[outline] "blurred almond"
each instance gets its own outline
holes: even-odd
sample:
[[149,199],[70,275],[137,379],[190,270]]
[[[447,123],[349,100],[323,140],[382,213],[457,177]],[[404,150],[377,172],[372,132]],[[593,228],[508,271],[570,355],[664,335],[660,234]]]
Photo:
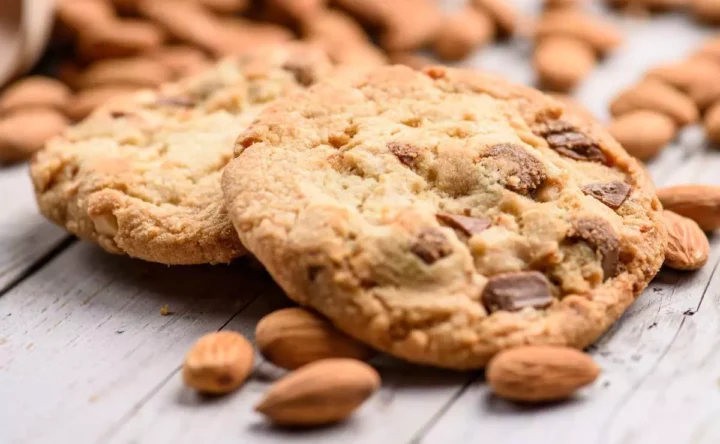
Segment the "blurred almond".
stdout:
[[650,159],[656,155],[674,139],[677,131],[674,121],[665,115],[654,111],[644,110],[637,110],[622,115],[614,119],[608,129],[610,133],[625,149],[631,155],[643,161]]
[[720,228],[720,186],[712,185],[681,185],[657,189],[657,195],[665,209],[694,220],[703,230],[710,231]]
[[699,113],[694,103],[687,95],[664,83],[657,80],[647,79],[638,84],[624,90],[611,101],[610,108],[611,114],[616,117],[637,110],[649,110],[664,114],[673,119],[678,125],[683,126],[698,121]]

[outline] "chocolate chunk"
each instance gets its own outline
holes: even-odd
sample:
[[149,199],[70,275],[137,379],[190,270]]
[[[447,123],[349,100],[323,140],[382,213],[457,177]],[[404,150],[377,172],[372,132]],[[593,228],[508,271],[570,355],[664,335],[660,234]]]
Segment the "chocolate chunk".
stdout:
[[577,218],[572,221],[571,228],[567,238],[574,239],[579,239],[584,241],[599,253],[602,257],[601,262],[605,280],[609,278],[614,277],[617,273],[617,267],[619,260],[619,239],[612,227],[607,221],[599,218]]
[[546,307],[552,303],[553,299],[548,281],[544,275],[537,271],[523,271],[506,273],[490,277],[482,294],[482,302],[490,313],[498,310],[513,311],[518,311],[526,307],[541,308]]
[[609,207],[613,209],[618,209],[627,198],[632,187],[626,183],[618,181],[612,181],[614,182],[589,184],[583,187],[582,190],[584,193],[593,197]]
[[517,182],[506,181],[505,187],[518,193],[525,194],[533,192],[543,183],[547,176],[543,165],[538,159],[529,153],[521,146],[514,144],[509,143],[505,144],[497,144],[491,147],[490,151],[482,156],[485,157],[494,158],[501,162],[509,163],[511,167],[501,170],[508,177],[512,177],[516,178]]
[[417,256],[427,264],[432,264],[438,260],[444,258],[452,253],[452,248],[447,239],[441,231],[436,228],[425,228],[419,235],[415,243],[411,246],[410,251]]
[[281,67],[285,70],[292,73],[298,83],[303,86],[309,86],[315,83],[315,74],[311,65],[300,60],[289,60]]
[[189,108],[194,106],[196,104],[193,100],[186,97],[158,97],[155,103],[158,105],[168,106],[185,107]]
[[491,226],[491,220],[484,218],[478,218],[444,213],[436,214],[438,220],[455,229],[459,230],[468,236],[481,233]]
[[395,155],[403,164],[409,167],[412,167],[420,154],[419,149],[415,146],[405,143],[389,142],[387,146],[391,153]]
[[549,146],[560,154],[576,160],[592,161],[607,164],[608,159],[596,141],[591,139],[568,122],[560,120],[545,122],[539,124],[534,128],[534,132],[544,137],[548,143]]

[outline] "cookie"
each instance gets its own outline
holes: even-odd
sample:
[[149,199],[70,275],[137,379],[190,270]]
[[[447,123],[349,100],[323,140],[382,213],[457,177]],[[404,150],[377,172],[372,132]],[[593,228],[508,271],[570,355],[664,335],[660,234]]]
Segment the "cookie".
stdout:
[[35,157],[30,169],[39,206],[44,215],[80,237],[96,242],[106,250],[166,264],[220,263],[229,261],[244,252],[223,207],[220,185],[221,171],[231,157],[235,138],[267,103],[309,85],[331,67],[323,52],[313,47],[297,44],[258,48],[250,53],[226,59],[210,70],[159,89],[140,92],[130,98],[122,97],[102,107],[81,123],[69,129]]
[[497,351],[522,344],[557,344],[585,348],[620,316],[661,267],[666,236],[661,217],[661,208],[644,170],[598,125],[539,92],[481,72],[432,66],[420,72],[401,66],[377,68],[324,81],[303,92],[269,106],[237,140],[235,156],[224,172],[222,185],[228,213],[244,245],[257,257],[291,298],[322,313],[343,331],[381,350],[409,361],[456,369],[482,368]]

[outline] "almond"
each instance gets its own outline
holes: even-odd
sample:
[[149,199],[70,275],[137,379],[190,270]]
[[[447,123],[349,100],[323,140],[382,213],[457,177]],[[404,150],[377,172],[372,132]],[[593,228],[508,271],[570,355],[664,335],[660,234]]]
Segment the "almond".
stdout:
[[493,39],[495,32],[495,25],[488,15],[468,5],[466,8],[446,17],[443,21],[432,45],[433,50],[441,59],[451,61],[461,60],[465,58],[478,48],[487,44]]
[[691,219],[695,221],[703,230],[710,231],[720,228],[720,186],[706,185],[682,185],[658,189],[657,194],[664,208]]
[[611,24],[603,21],[592,15],[575,8],[564,8],[560,9],[554,9],[542,15],[535,29],[535,39],[542,39],[548,36],[563,36],[575,38],[588,44],[602,55],[614,49],[622,43],[622,33]]
[[567,347],[536,345],[531,345],[509,349],[501,352],[492,359],[486,371],[487,380],[496,395],[513,401],[530,402],[543,402],[559,400],[569,397],[580,388],[593,382],[601,372],[590,356],[578,350]]
[[289,374],[271,386],[260,403],[256,406],[256,410],[279,425],[298,426],[309,426],[322,425],[340,421],[348,417],[380,387],[380,377],[374,369],[363,362],[350,359],[327,359],[307,365]]
[[89,66],[77,79],[77,88],[84,89],[109,85],[124,85],[142,87],[156,87],[170,80],[172,74],[166,66],[159,62],[150,58],[138,57],[129,58],[107,59],[96,62]]
[[203,393],[214,394],[222,394],[230,392],[238,388],[246,379],[252,369],[254,359],[253,348],[249,341],[237,332],[227,331],[221,331],[208,334],[200,338],[187,354],[183,367],[182,373],[185,384]]
[[584,79],[592,71],[596,64],[595,54],[591,46],[580,40],[570,37],[559,36],[542,39],[535,49],[533,62],[540,83],[544,88],[557,91],[569,91]]
[[703,124],[707,139],[716,144],[720,144],[720,100],[717,103],[708,109],[704,117]]
[[713,61],[703,58],[693,58],[687,60],[669,63],[652,68],[647,73],[648,78],[659,80],[683,91],[688,92],[694,88],[702,87],[714,84],[720,75],[720,65]]
[[693,270],[701,268],[707,262],[709,254],[709,243],[707,237],[697,223],[690,219],[679,215],[669,210],[664,210],[663,215],[668,234],[668,243],[665,250],[665,265],[671,268],[682,270]]
[[0,115],[17,109],[33,107],[48,107],[63,110],[69,101],[71,96],[71,92],[69,88],[60,81],[48,77],[38,76],[28,76],[8,86],[0,96]]
[[691,11],[697,20],[704,23],[713,24],[720,23],[720,3],[716,0],[690,0],[690,7]]
[[68,127],[68,120],[57,111],[49,108],[27,108],[16,111],[5,117],[0,118],[0,165],[13,163],[28,159],[36,152],[41,149],[47,140],[60,134]]
[[669,143],[674,139],[677,131],[674,121],[665,115],[654,111],[644,110],[637,110],[622,115],[614,119],[608,129],[610,133],[625,149],[628,153],[641,160],[648,160],[656,155]]
[[697,121],[700,115],[694,103],[687,95],[664,83],[657,80],[647,79],[638,84],[623,91],[613,99],[610,105],[610,112],[615,117],[640,109],[651,110],[664,114],[673,119],[678,125],[683,126]]
[[373,352],[370,348],[334,328],[329,322],[306,310],[299,308],[289,308],[276,311],[262,318],[256,327],[256,342],[261,353],[274,364],[287,369],[295,369],[311,362],[329,358],[350,358],[365,360],[372,356]]

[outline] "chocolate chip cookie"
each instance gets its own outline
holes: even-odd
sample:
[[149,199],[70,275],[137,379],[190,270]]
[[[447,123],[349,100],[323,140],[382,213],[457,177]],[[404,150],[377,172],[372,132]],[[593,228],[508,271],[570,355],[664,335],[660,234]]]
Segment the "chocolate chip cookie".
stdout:
[[32,162],[31,173],[40,209],[44,215],[80,237],[96,242],[106,250],[166,264],[220,263],[229,261],[244,252],[224,209],[220,185],[221,172],[232,156],[234,142],[238,134],[249,125],[260,110],[275,99],[307,87],[331,68],[325,54],[317,48],[299,43],[261,48],[223,61],[213,68],[194,77],[112,102],[47,145]]
[[661,220],[661,207],[643,170],[602,128],[541,93],[477,71],[432,67],[420,71],[398,66],[377,68],[318,83],[306,91],[270,105],[238,139],[234,158],[224,172],[222,186],[229,215],[244,245],[254,253],[293,300],[318,310],[345,332],[391,354],[415,362],[459,369],[482,368],[498,350],[523,344],[555,344],[586,347],[619,317],[661,267],[666,236]]

